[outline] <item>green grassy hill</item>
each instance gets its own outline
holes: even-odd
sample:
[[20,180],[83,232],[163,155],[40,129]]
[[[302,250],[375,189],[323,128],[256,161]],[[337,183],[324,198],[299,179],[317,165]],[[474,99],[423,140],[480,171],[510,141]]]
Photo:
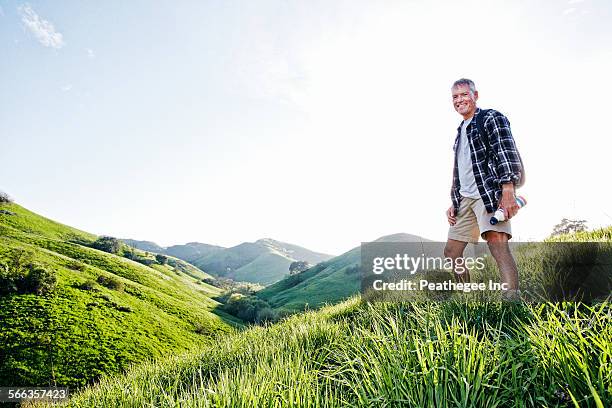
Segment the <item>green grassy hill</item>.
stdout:
[[223,247],[196,242],[192,242],[181,245],[175,245],[165,248],[151,241],[145,241],[130,239],[122,239],[126,244],[138,249],[145,251],[168,255],[191,263],[195,260],[207,256],[224,249]]
[[[311,308],[320,307],[327,303],[336,303],[358,293],[360,289],[361,279],[359,267],[361,259],[360,247],[356,247],[343,254],[321,263],[301,273],[289,276],[282,280],[256,293],[258,297],[268,302],[273,308],[292,312],[302,310],[307,306]],[[399,233],[382,237],[376,240],[380,242],[409,242],[430,241],[420,237],[408,234]]]
[[150,241],[146,241],[129,239],[120,239],[125,243],[137,249],[144,251],[163,254],[165,252],[165,248],[160,246],[154,242]]
[[[291,316],[282,322],[265,327],[255,327],[219,338],[215,343],[193,350],[191,354],[136,366],[124,375],[104,377],[99,383],[78,393],[63,405],[69,407],[138,407],[145,406],[168,407],[356,407],[387,406],[425,407],[612,407],[612,311],[609,300],[590,304],[566,302],[549,303],[461,301],[433,302],[366,302],[357,295],[339,304]],[[604,230],[560,238],[569,241],[611,241],[612,227]],[[532,252],[534,262],[543,255]]]
[[159,264],[139,250],[134,254],[150,266],[123,257],[91,248],[96,236],[44,218],[16,204],[4,204],[0,216],[0,275],[6,278],[17,269],[15,259],[21,257],[49,272],[57,281],[55,289],[45,294],[13,292],[3,287],[5,293],[0,295],[0,385],[44,385],[51,384],[80,386],[99,378],[102,374],[119,372],[135,362],[184,352],[211,342],[212,337],[232,331],[240,322],[230,316],[212,312],[219,304],[211,298],[221,291],[200,281],[210,276],[189,264],[171,257],[166,264]]
[[182,259],[188,262],[193,262],[196,260],[205,256],[213,254],[225,249],[224,247],[201,243],[196,242],[192,242],[182,245],[174,245],[167,248],[164,253],[174,257]]
[[193,260],[193,264],[214,275],[226,277],[239,281],[251,282],[265,285],[273,283],[288,275],[290,264],[295,261],[305,261],[311,264],[315,264],[331,259],[331,255],[317,253],[301,247],[267,238],[255,241],[243,243],[233,247],[222,250],[201,258]]
[[[291,316],[282,322],[265,327],[256,327],[221,337],[213,344],[194,350],[188,355],[138,365],[124,375],[104,377],[99,383],[76,394],[64,405],[71,407],[177,407],[352,407],[361,406],[452,407],[612,407],[612,311],[609,300],[588,305],[579,303],[544,303],[461,301],[435,302],[366,302],[357,295],[339,304]],[[599,231],[565,238],[570,241],[610,241],[611,228]],[[534,261],[542,257],[534,252]]]
[[360,273],[359,269],[360,255],[360,248],[354,248],[348,252],[325,262],[320,263],[313,267],[301,273],[289,276],[284,279],[257,292],[256,296],[268,302],[273,308],[291,311],[301,311],[307,305],[312,308],[321,306],[326,303],[335,303],[359,292],[360,284]]

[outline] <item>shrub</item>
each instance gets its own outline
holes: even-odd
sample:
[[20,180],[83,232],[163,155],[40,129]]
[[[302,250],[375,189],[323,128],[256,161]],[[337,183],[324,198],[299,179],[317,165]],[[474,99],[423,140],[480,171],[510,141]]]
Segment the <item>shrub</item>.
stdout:
[[104,286],[110,289],[118,291],[123,291],[124,287],[124,283],[119,280],[113,277],[101,275],[97,277],[97,282],[103,286]]
[[25,267],[17,269],[11,269],[10,265],[4,264],[0,264],[0,295],[14,294],[26,294],[30,293],[40,295],[51,293],[57,287],[57,277],[55,271],[49,270],[39,265],[31,264]]
[[134,286],[130,285],[126,285],[124,289],[124,292],[129,294],[135,297],[140,299],[144,299],[147,298],[146,294],[140,289]]
[[6,263],[6,267],[9,272],[13,274],[17,274],[24,273],[33,265],[33,252],[21,248],[17,248],[10,251],[8,255],[8,262]]
[[129,306],[125,306],[116,304],[114,305],[116,309],[117,310],[123,312],[128,312],[126,313],[132,312],[132,310]]
[[77,260],[70,260],[67,264],[66,266],[70,269],[78,271],[85,271],[87,267],[86,266],[85,264]]
[[200,282],[204,283],[217,287],[221,287],[217,281],[216,279],[212,278],[204,278],[200,280],[202,281]]
[[83,290],[92,291],[96,289],[96,282],[90,279],[87,280],[79,285],[78,288]]
[[155,258],[157,262],[161,265],[165,265],[168,261],[168,257],[164,255],[160,254],[156,254]]
[[124,257],[131,260],[135,260],[137,257],[133,247],[129,247],[129,246],[123,250],[123,257]]
[[121,242],[116,238],[108,236],[102,236],[95,241],[92,245],[93,248],[106,252],[116,254],[118,253],[121,247]]
[[40,295],[46,294],[52,292],[55,288],[57,284],[57,277],[54,271],[49,270],[41,266],[33,266],[27,275],[25,281],[25,290],[29,293],[34,293]]
[[13,201],[13,199],[6,193],[2,191],[0,191],[0,204],[7,203],[12,203]]
[[194,324],[194,331],[196,334],[200,334],[205,335],[210,333],[210,329],[205,325],[204,325],[201,323],[198,322]]
[[16,276],[12,272],[7,264],[0,264],[0,295],[6,295],[12,293],[17,292],[17,283],[15,278]]
[[146,266],[150,266],[155,262],[153,259],[147,258],[139,258],[141,257],[134,259],[134,261],[135,261],[142,264]]
[[312,267],[312,265],[305,261],[295,261],[291,263],[289,267],[289,271],[290,275],[296,274],[304,271]]
[[257,323],[267,321],[273,317],[276,318],[273,314],[274,313],[267,302],[254,296],[246,296],[238,294],[233,294],[226,303],[222,306],[222,310],[241,319],[246,322],[253,323]]
[[33,253],[20,248],[9,251],[7,262],[0,264],[0,294],[4,295],[13,293],[22,294],[31,293],[41,295],[52,292],[55,288],[57,283],[57,279],[55,271],[46,269],[42,266],[33,263]]

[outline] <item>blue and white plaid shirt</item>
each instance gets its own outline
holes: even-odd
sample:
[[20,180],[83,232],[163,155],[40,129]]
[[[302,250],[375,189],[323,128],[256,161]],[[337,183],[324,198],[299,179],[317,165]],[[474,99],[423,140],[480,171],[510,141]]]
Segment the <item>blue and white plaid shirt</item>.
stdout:
[[[493,212],[497,209],[502,190],[501,184],[508,183],[517,183],[520,179],[522,170],[520,158],[512,135],[508,119],[498,111],[488,110],[481,120],[489,138],[489,157],[487,161],[487,146],[484,139],[487,135],[480,135],[476,123],[476,117],[482,111],[479,107],[466,129],[466,133],[469,143],[473,170],[478,190],[488,212]],[[457,160],[457,149],[461,131],[462,121],[458,129],[453,148],[455,155],[453,177],[453,184],[451,190],[451,198],[456,213],[458,211],[461,199]]]

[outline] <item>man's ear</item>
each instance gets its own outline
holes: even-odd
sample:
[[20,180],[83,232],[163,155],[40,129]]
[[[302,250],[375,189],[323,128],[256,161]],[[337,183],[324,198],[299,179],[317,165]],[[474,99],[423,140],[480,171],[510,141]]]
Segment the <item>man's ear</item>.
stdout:
[[479,96],[478,91],[474,91],[474,100],[477,101]]

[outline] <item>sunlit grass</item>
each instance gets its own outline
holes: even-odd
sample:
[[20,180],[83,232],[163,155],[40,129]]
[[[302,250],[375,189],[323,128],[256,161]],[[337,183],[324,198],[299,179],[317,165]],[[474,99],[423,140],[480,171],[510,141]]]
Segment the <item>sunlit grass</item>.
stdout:
[[292,316],[279,323],[226,335],[188,355],[135,366],[124,375],[104,377],[98,384],[78,392],[64,405],[72,407],[260,407],[331,407],[378,406],[437,407],[612,407],[612,311],[609,300],[590,304],[565,302],[553,303],[493,302],[480,301],[414,302],[368,302],[355,295],[343,303]]
[[162,407],[345,406],[483,407],[580,406],[606,407],[612,405],[612,311],[608,302],[590,306],[569,303],[532,305],[517,303],[364,303],[357,296],[342,304],[295,316],[270,327],[257,327],[221,338],[215,343],[189,355],[136,366],[123,376],[106,377],[98,384],[75,395],[67,405],[73,407],[105,406],[122,407],[158,406]]

